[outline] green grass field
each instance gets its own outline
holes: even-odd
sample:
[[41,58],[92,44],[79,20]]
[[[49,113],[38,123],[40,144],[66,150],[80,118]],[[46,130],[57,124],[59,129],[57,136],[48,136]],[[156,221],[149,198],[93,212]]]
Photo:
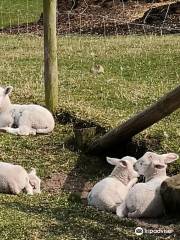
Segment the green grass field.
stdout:
[[[106,38],[69,36],[58,38],[59,86],[59,104],[58,108],[75,113],[77,117],[87,120],[91,120],[107,128],[111,128],[124,121],[157,100],[161,96],[175,87],[179,84],[180,65],[179,53],[180,45],[178,36],[152,37],[135,36],[121,37],[110,37]],[[0,239],[52,239],[83,240],[88,239],[111,240],[124,239],[156,239],[157,235],[144,235],[140,237],[135,237],[134,230],[141,223],[129,220],[121,220],[111,214],[99,212],[90,207],[84,206],[78,194],[66,190],[60,192],[50,193],[44,188],[42,195],[30,197],[25,195],[17,196],[0,195],[0,227],[1,231]],[[56,123],[56,127],[53,133],[45,136],[20,137],[2,133],[0,140],[1,154],[0,152],[1,161],[5,161],[20,164],[27,168],[36,167],[43,182],[54,174],[61,172],[74,176],[73,182],[82,181],[82,177],[89,182],[96,182],[111,170],[100,160],[85,156],[81,153],[71,151],[64,147],[65,140],[72,134],[72,124],[62,125]],[[43,51],[42,38],[37,36],[29,35],[14,36],[0,35],[1,63],[0,67],[1,85],[11,85],[15,88],[11,97],[13,102],[24,103],[36,103],[44,105],[43,82],[42,78],[43,68]],[[145,140],[149,149],[158,152],[172,152],[180,153],[179,142],[180,137],[179,126],[179,110],[173,114],[135,137],[140,140]],[[90,69],[95,62],[101,64],[105,70],[104,74],[96,76],[90,73]],[[178,173],[180,169],[180,161],[171,165],[169,169],[170,173]],[[178,233],[179,229],[179,222],[177,219],[171,227]],[[161,139],[160,144],[152,145],[149,139]],[[168,226],[169,222],[164,224]]]
[[0,29],[2,28],[14,26],[14,25],[27,24],[32,22],[36,22],[39,18],[42,11],[42,5],[43,1],[41,0],[0,0]]

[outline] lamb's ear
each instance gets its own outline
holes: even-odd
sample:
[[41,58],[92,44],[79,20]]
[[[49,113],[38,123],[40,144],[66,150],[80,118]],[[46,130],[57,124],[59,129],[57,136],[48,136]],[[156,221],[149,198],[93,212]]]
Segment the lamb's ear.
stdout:
[[128,167],[127,166],[127,162],[123,160],[119,162],[119,166],[120,165],[124,168]]
[[153,160],[154,157],[152,152],[146,152],[147,157],[149,160]]
[[162,169],[166,167],[166,165],[164,164],[158,163],[153,166],[157,169]]
[[114,158],[106,157],[107,162],[112,165],[117,165],[119,163],[120,159]]
[[167,164],[173,162],[179,158],[179,156],[175,153],[166,153],[168,154],[164,154],[162,155],[165,163]]
[[7,95],[8,95],[12,92],[13,88],[12,86],[7,86],[4,90],[4,94]]
[[35,168],[31,168],[31,172],[30,170],[29,174],[33,174],[36,175],[36,169]]

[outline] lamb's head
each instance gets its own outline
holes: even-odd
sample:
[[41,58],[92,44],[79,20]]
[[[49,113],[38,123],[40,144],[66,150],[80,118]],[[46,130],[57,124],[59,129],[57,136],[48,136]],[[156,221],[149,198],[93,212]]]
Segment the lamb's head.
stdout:
[[157,176],[166,175],[166,172],[167,164],[172,162],[179,158],[180,157],[176,154],[175,153],[159,154],[152,152],[146,152],[135,164],[135,168],[138,172],[140,175],[144,175],[146,179],[146,180],[152,178],[153,176]]
[[0,87],[0,112],[2,112],[6,110],[10,104],[9,94],[10,94],[13,88],[10,86],[4,88]]
[[121,158],[123,159],[111,158],[107,157],[107,162],[111,164],[111,165],[115,165],[115,167],[110,176],[115,177],[122,181],[126,186],[130,180],[138,177],[140,175],[134,169],[133,167],[137,160],[133,157],[127,156],[125,157]]
[[33,168],[32,168],[28,175],[29,175],[29,182],[30,184],[33,188],[33,193],[41,193],[40,186],[41,182],[40,178],[36,175],[36,170]]

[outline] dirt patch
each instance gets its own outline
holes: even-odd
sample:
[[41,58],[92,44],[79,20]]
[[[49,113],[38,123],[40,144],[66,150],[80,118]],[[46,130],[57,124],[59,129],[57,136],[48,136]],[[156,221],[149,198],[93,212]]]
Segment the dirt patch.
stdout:
[[77,194],[83,199],[87,198],[88,192],[92,189],[93,185],[93,183],[89,182],[86,178],[74,176],[75,175],[71,174],[68,175],[62,172],[54,174],[51,177],[47,178],[43,181],[42,188],[46,191],[50,193],[58,193],[62,191],[62,190],[76,194]]
[[[59,34],[64,34],[64,30],[66,29],[66,33],[94,34],[103,35],[114,35],[118,34],[123,35],[131,34],[154,33],[161,34],[176,33],[180,32],[179,25],[179,19],[178,15],[179,7],[179,3],[174,3],[175,7],[169,7],[173,1],[162,2],[156,3],[153,0],[153,3],[148,3],[145,1],[130,1],[120,2],[116,5],[114,1],[110,1],[114,3],[107,6],[103,4],[96,4],[97,1],[85,1],[81,1],[77,8],[67,13],[67,11],[61,11],[59,8],[58,17],[58,30],[57,28]],[[143,16],[145,15],[147,11],[151,11],[152,9],[155,14],[151,15],[151,18],[156,19],[160,19],[160,21],[153,21],[153,23],[149,22],[144,22]],[[155,11],[153,10],[162,6],[164,10],[165,16],[161,14],[161,11]]]
[[171,30],[171,32],[175,32],[180,30],[180,2],[176,2],[176,3],[161,5],[150,9],[144,13],[143,17],[135,21],[137,23],[142,23],[153,26],[160,26],[163,28],[161,29],[166,28]]
[[[90,182],[85,178],[77,176],[73,174],[68,175],[62,172],[58,173],[54,173],[51,177],[45,179],[42,186],[44,191],[51,193],[55,193],[57,194],[62,192],[60,191],[64,191],[70,193],[69,200],[70,201],[83,203],[86,207],[87,203],[87,197],[88,193],[92,188],[94,186],[95,182]],[[138,226],[142,227],[145,232],[145,228],[147,231],[154,230],[152,231],[157,231],[156,236],[160,239],[173,239],[177,238],[180,234],[179,230],[176,226],[180,219],[176,217],[172,216],[165,216],[161,218],[154,219],[148,218],[150,219],[136,219],[134,220],[137,226]],[[160,229],[161,233],[157,233]]]
[[[79,194],[81,198],[86,198],[88,193],[91,189],[97,180],[97,179],[101,179],[105,176],[108,176],[112,170],[112,166],[108,164],[105,159],[106,156],[97,157],[85,154],[81,151],[78,151],[79,156],[76,164],[69,174],[63,172],[55,173],[50,176],[43,181],[42,186],[45,191],[52,193],[57,193],[63,191]],[[123,145],[122,145],[120,149],[115,152],[109,156],[120,158],[127,155],[136,157],[137,158],[141,157],[147,150],[151,150],[152,146],[160,146],[161,138],[157,136],[156,138],[150,138],[145,141],[140,140],[136,140]],[[70,149],[73,150],[75,149]]]
[[164,217],[153,219],[149,218],[143,219],[135,219],[136,224],[142,228],[143,228],[144,231],[152,231],[151,234],[146,233],[145,235],[147,236],[154,235],[158,238],[155,239],[163,239],[161,240],[168,239],[179,239],[180,234],[178,226],[179,218],[177,218],[173,216],[164,216]]

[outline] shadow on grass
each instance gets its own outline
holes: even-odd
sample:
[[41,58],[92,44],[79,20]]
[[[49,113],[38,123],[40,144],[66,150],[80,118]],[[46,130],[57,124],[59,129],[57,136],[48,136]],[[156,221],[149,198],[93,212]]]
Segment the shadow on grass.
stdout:
[[[94,156],[87,154],[87,150],[86,145],[77,144],[83,142],[75,138],[76,134],[74,135],[65,140],[65,146],[71,151],[78,153],[79,157],[78,158],[75,166],[63,182],[62,190],[66,191],[71,192],[70,198],[78,197],[86,198],[88,193],[92,188],[92,184],[105,177],[109,175],[113,168],[114,167],[106,163],[106,155]],[[160,146],[161,140],[160,135],[159,137],[142,140],[135,139],[124,143],[117,147],[112,152],[107,155],[110,157],[115,157],[120,158],[127,155],[139,158],[154,145]],[[58,122],[64,125],[69,124],[73,125],[73,130],[82,130],[93,127],[96,127],[96,137],[103,135],[106,131],[106,129],[98,124],[94,122],[83,120],[79,118],[73,113],[68,112],[61,109],[56,116]]]
[[[75,148],[73,143],[74,139],[70,139],[66,145],[67,148],[72,151],[78,151],[79,156],[75,166],[71,172],[68,175],[63,185],[63,190],[70,190],[69,186],[73,184],[73,182],[79,184],[79,189],[76,193],[78,192],[79,195],[83,197],[87,197],[87,193],[91,188],[90,184],[88,190],[88,183],[89,181],[94,183],[103,178],[109,175],[113,168],[113,166],[107,163],[106,160],[106,156],[92,156],[85,154],[85,152],[78,150],[77,150],[76,146]],[[147,151],[148,151],[148,146],[146,145],[146,141],[131,141],[124,144],[121,144],[121,146],[108,156],[112,157],[116,157],[120,158],[127,155],[135,157],[138,159],[139,158]],[[155,144],[160,144],[160,140],[157,140],[152,143]],[[72,191],[72,196],[74,193],[74,191]]]
[[[138,220],[124,219],[120,219],[115,215],[95,210],[89,207],[85,208],[79,203],[75,203],[69,202],[62,205],[62,201],[58,203],[58,196],[54,196],[55,206],[49,205],[45,199],[39,201],[37,207],[37,202],[33,205],[30,205],[18,202],[8,203],[7,202],[3,204],[6,208],[13,209],[23,212],[29,215],[30,218],[32,213],[33,214],[42,216],[42,220],[44,221],[44,225],[43,229],[39,230],[43,236],[54,237],[58,237],[62,236],[67,238],[68,235],[72,239],[92,239],[105,240],[109,239],[114,240],[120,239],[124,240],[133,239],[157,239],[157,234],[146,234],[137,237],[134,235],[134,231],[137,226],[141,226],[143,228],[156,230],[161,229],[172,229],[175,231],[171,234],[158,234],[158,238],[167,236],[166,237],[174,239],[179,239],[180,235],[179,222],[180,218],[171,217],[166,217],[159,219],[146,219]],[[56,206],[59,204],[61,206]]]
[[[63,206],[57,207],[53,207],[42,201],[39,206],[34,205],[30,205],[17,202],[13,203],[4,203],[3,205],[7,208],[12,209],[16,209],[27,214],[31,217],[31,214],[36,215],[41,215],[45,222],[43,229],[39,230],[43,236],[54,237],[63,236],[68,240],[67,236],[71,236],[70,239],[78,239],[90,239],[107,240],[107,236],[115,240],[120,239],[136,239],[131,236],[136,226],[135,221],[124,219],[123,221],[116,216],[111,214],[96,211],[91,208],[84,209],[81,204],[74,204],[70,203]],[[126,236],[130,236],[129,238]]]

